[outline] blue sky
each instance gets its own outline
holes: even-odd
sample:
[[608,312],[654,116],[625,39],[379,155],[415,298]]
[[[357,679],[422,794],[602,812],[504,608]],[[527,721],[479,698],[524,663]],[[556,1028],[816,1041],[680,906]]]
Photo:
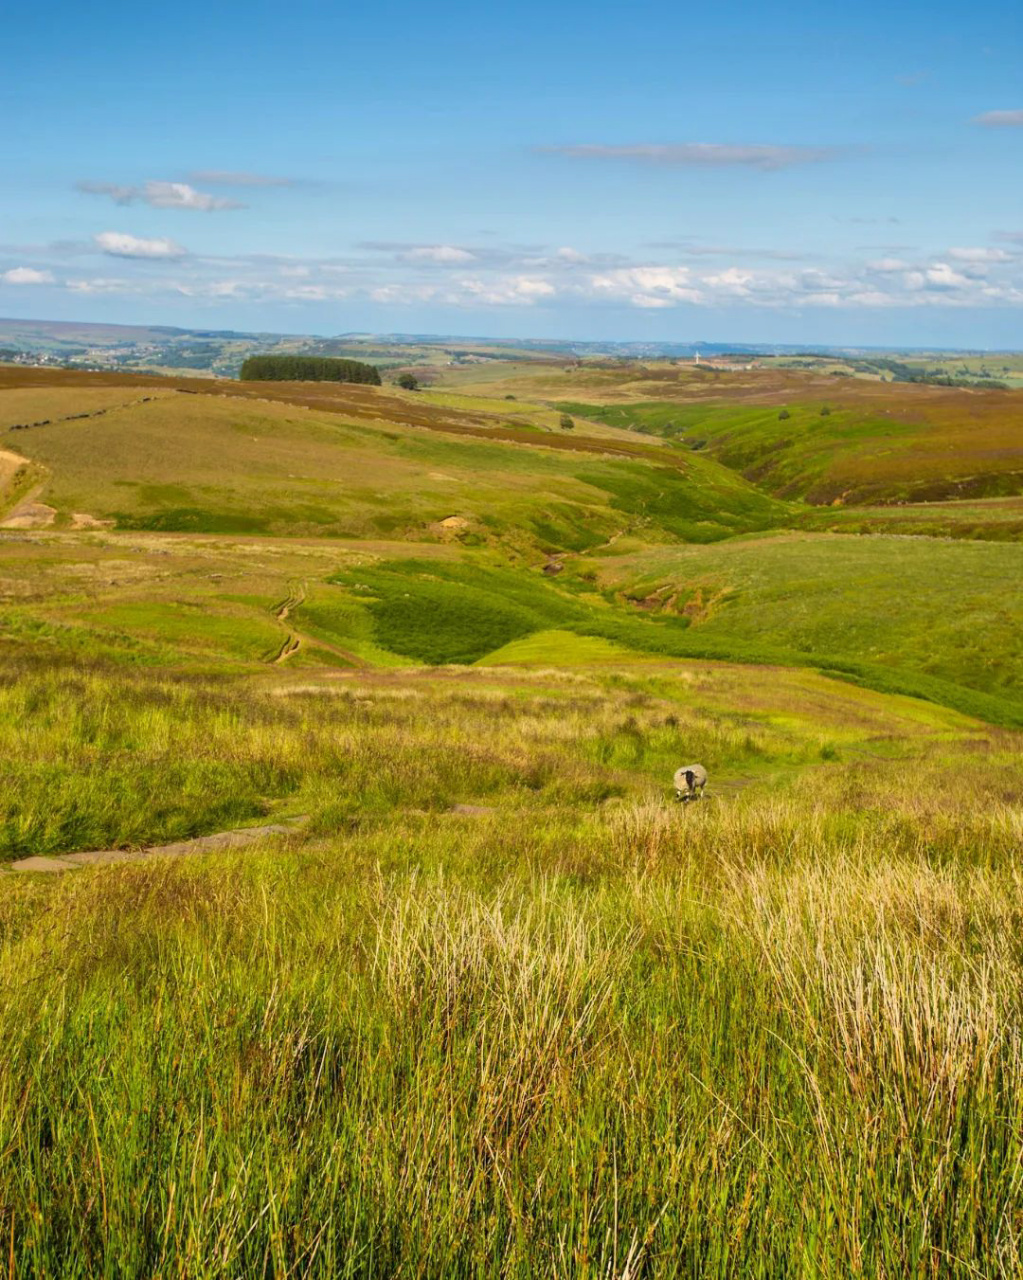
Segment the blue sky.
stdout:
[[831,6],[796,4],[549,3],[342,6],[296,0],[286,6],[228,1],[147,7],[100,2],[21,7],[6,18],[0,101],[7,156],[0,195],[0,316],[324,333],[371,331],[553,337],[1023,347],[1023,7],[1016,0]]

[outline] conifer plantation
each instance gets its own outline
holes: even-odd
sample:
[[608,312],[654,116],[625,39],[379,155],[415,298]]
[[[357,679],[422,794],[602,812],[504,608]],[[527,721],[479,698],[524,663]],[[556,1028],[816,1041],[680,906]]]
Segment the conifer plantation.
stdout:
[[239,375],[242,381],[319,381],[381,385],[380,373],[376,367],[356,360],[338,358],[289,355],[274,355],[252,356],[243,361]]

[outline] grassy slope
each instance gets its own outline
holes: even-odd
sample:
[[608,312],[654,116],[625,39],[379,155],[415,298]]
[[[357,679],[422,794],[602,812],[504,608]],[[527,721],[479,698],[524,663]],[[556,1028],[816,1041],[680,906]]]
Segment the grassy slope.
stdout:
[[[224,532],[6,532],[0,537],[0,863],[19,854],[148,842],[305,813],[302,834],[240,854],[150,861],[37,880],[0,870],[0,1235],[5,1267],[20,1275],[1016,1275],[1023,1268],[1023,1230],[1016,1212],[1023,1134],[1018,857],[1021,738],[961,712],[1012,722],[1020,674],[1017,546],[783,535],[709,542],[796,516],[702,456],[650,448],[620,432],[548,449],[501,436],[480,404],[408,402],[419,426],[400,426],[391,394],[326,405],[180,395],[54,429],[10,435],[51,471],[45,496],[59,510],[122,514],[128,524],[181,519]],[[686,809],[669,803],[671,772],[683,759],[703,760],[711,775],[710,798]],[[842,666],[854,678],[931,702],[828,679],[800,664]],[[542,550],[606,545],[542,574]],[[452,533],[430,529],[437,513],[466,510],[469,527]],[[742,657],[748,666],[694,660],[693,653]]]
[[[320,672],[313,668],[264,668],[256,674],[225,665],[218,672],[54,664],[31,654],[7,661],[9,679],[0,699],[0,735],[8,767],[0,811],[0,861],[24,855],[159,842],[281,813],[307,813],[317,830],[330,831],[341,816],[444,809],[455,802],[482,798],[496,805],[594,804],[610,796],[653,797],[662,793],[680,746],[706,760],[719,779],[834,760],[883,737],[896,753],[914,754],[921,742],[982,733],[981,726],[953,712],[844,687],[809,673],[779,673],[765,692],[752,671],[647,661],[632,669],[628,653],[617,654],[640,706],[649,703],[641,731],[630,725],[617,669],[605,674],[584,664],[578,675],[548,671],[538,677],[492,669],[434,677],[424,670]],[[445,750],[444,742],[475,739],[481,744],[466,756]],[[809,698],[818,709],[811,717],[800,704]]]
[[[538,425],[532,446],[493,437],[495,428],[464,420],[470,401],[457,408],[412,397],[410,410],[434,429],[378,420],[397,403],[389,389],[275,388],[275,394],[329,403],[329,409],[221,394],[161,393],[150,401],[10,435],[49,476],[43,498],[57,508],[57,527],[80,511],[142,531],[188,530],[235,536],[272,534],[393,539],[424,554],[470,558],[443,572],[420,560],[392,565],[371,552],[366,573],[339,547],[285,569],[282,551],[214,554],[199,544],[157,572],[100,577],[100,565],[80,562],[71,579],[28,600],[21,579],[12,587],[4,628],[10,639],[146,663],[219,661],[254,662],[277,655],[293,633],[306,637],[300,660],[339,665],[393,661],[474,662],[533,633],[566,630],[638,652],[826,665],[884,690],[916,693],[998,722],[1017,723],[1021,664],[1012,584],[1019,577],[1013,547],[953,548],[895,540],[827,540],[723,546],[714,556],[679,546],[805,518],[702,454],[650,450],[621,432],[606,440],[587,437],[581,422],[569,451],[550,448]],[[600,597],[569,554],[563,577],[550,583],[536,576],[540,553],[586,553],[606,542],[611,557],[596,565],[609,583],[646,594],[682,575],[682,586],[713,598],[741,588],[744,599],[701,619],[698,609],[651,616]],[[272,612],[298,585],[302,598],[286,626]],[[11,395],[57,396],[66,409],[69,387],[16,388]],[[442,531],[437,522],[454,513],[465,525]]]
[[873,400],[862,393],[853,396],[844,383],[817,389],[820,399],[806,403],[807,388],[792,387],[792,398],[780,403],[775,392],[759,403],[723,398],[715,402],[661,401],[593,409],[583,403],[567,403],[563,407],[614,425],[637,427],[707,449],[714,457],[779,496],[804,498],[813,504],[883,502],[998,497],[1020,494],[1023,484],[1023,395],[1016,392],[981,392],[917,386],[872,390]]
[[[786,516],[786,508],[707,459],[617,440],[515,431],[534,447],[497,435],[503,429],[458,424],[418,408],[433,430],[380,419],[381,412],[404,413],[386,393],[375,396],[354,388],[350,404],[341,390],[330,397],[330,409],[225,395],[166,395],[82,421],[61,421],[9,436],[12,445],[51,474],[43,498],[58,510],[58,527],[76,511],[115,521],[119,527],[235,534],[434,537],[431,525],[455,513],[475,524],[475,534],[559,549],[590,546],[640,521],[657,533],[709,540],[743,530],[770,527]],[[45,417],[55,396],[48,388],[18,396],[36,395],[36,413]]]
[[589,559],[579,571],[595,573],[600,583],[653,610],[690,618],[691,634],[711,642],[776,645],[808,655],[857,658],[895,670],[920,672],[1023,703],[1023,549],[1019,545],[873,537],[865,539],[819,535],[791,534],[736,540],[717,548],[680,547]]
[[[998,723],[1019,723],[1020,660],[1014,611],[1015,546],[781,535],[775,540],[654,548],[622,538],[598,557],[566,558],[564,572],[551,580],[533,563],[511,562],[492,548],[426,543],[236,539],[160,534],[7,534],[0,588],[0,635],[9,656],[35,650],[73,661],[112,661],[128,666],[259,669],[296,636],[302,643],[288,664],[346,666],[478,662],[510,643],[557,630],[654,657],[705,656],[743,662],[823,666],[882,690],[913,694]],[[912,607],[903,607],[899,583],[914,583]],[[731,605],[715,599],[728,589],[737,593]],[[644,609],[628,602],[657,592]],[[278,607],[291,600],[289,615],[278,619]]]
[[[620,428],[633,428],[702,448],[776,495],[821,504],[838,501],[853,504],[963,500],[1023,494],[1023,393],[873,382],[776,367],[719,369],[667,363],[631,364],[604,362],[567,369],[524,369],[515,378],[484,369],[458,375],[461,387],[499,397],[512,389],[525,398],[544,401],[587,420]],[[968,535],[1010,537],[1003,520],[989,521],[967,511]],[[916,527],[926,533],[956,532],[956,519],[946,510]]]

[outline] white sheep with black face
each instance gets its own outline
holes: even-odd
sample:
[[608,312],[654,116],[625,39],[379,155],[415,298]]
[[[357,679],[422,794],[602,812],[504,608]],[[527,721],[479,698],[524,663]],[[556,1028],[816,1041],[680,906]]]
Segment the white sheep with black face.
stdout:
[[708,777],[706,769],[701,764],[691,764],[680,767],[674,774],[674,783],[677,799],[684,803],[701,799]]

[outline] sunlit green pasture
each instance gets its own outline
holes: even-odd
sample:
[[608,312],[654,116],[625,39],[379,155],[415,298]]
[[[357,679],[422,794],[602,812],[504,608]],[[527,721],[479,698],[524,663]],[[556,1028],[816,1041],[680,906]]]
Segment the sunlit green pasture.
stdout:
[[1018,543],[966,542],[924,538],[846,537],[824,534],[788,534],[737,540],[712,548],[672,547],[590,559],[578,568],[595,575],[598,583],[651,610],[690,619],[689,638],[724,645],[775,645],[806,655],[826,666],[828,656],[860,659],[893,671],[914,671],[1023,704],[1023,550]]
[[78,662],[94,659],[135,666],[241,671],[262,669],[288,650],[289,667],[359,668],[500,661],[510,645],[536,644],[566,667],[595,652],[817,667],[885,692],[915,695],[1003,725],[1023,723],[1019,544],[784,532],[699,546],[619,538],[587,554],[563,553],[555,576],[544,574],[545,559],[502,555],[494,546],[466,547],[459,540],[417,543],[250,538],[232,539],[146,533],[35,533],[6,532],[0,542],[0,641],[9,655],[35,651]]
[[703,451],[778,497],[802,499],[816,505],[832,503],[859,504],[1007,497],[1019,494],[1023,485],[1023,395],[1013,391],[978,391],[909,385],[890,388],[823,378],[774,386],[767,381],[760,395],[743,384],[730,396],[727,374],[715,395],[687,393],[685,385],[679,386],[676,399],[600,405],[588,401],[562,401],[561,408],[621,428],[632,428],[684,442],[693,450]]
[[[775,525],[787,515],[785,507],[710,460],[674,455],[649,461],[606,458],[600,453],[559,452],[539,446],[455,436],[399,423],[346,422],[343,415],[275,402],[178,392],[80,421],[63,421],[10,435],[10,446],[46,472],[42,498],[57,511],[54,528],[68,527],[79,512],[123,529],[169,532],[438,540],[437,523],[453,515],[467,522],[466,539],[524,546],[579,547],[603,541],[627,527],[642,525],[654,538],[684,536],[703,541]],[[37,392],[42,404],[51,392]]]

